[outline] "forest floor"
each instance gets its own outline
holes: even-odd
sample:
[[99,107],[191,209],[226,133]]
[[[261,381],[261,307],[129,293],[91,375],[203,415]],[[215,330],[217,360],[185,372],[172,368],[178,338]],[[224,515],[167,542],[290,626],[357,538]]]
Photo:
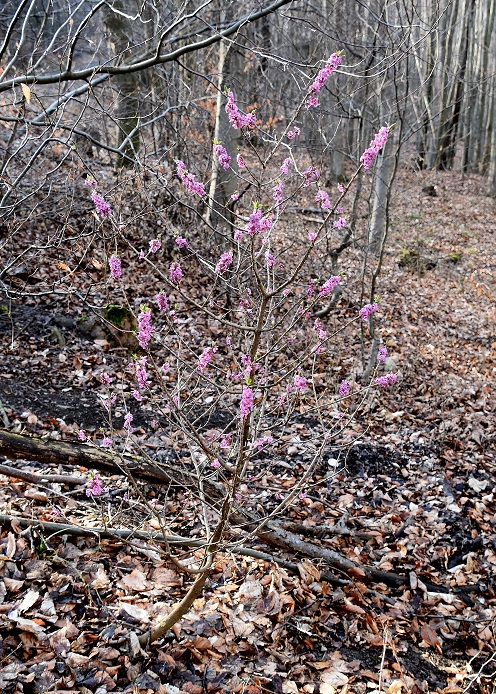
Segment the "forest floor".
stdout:
[[[410,586],[399,588],[363,584],[358,577],[354,585],[339,588],[320,580],[320,565],[282,553],[283,558],[300,563],[298,576],[274,564],[237,556],[219,560],[205,591],[171,635],[143,652],[134,634],[184,594],[185,579],[146,550],[140,552],[117,540],[45,535],[5,522],[0,537],[0,683],[3,692],[160,692],[170,694],[232,691],[323,694],[364,692],[413,693],[493,692],[496,673],[496,395],[496,219],[493,202],[484,195],[484,178],[450,173],[401,171],[393,195],[390,238],[380,282],[382,333],[400,376],[397,388],[373,397],[355,432],[361,436],[322,494],[310,495],[291,510],[292,519],[310,526],[344,519],[351,532],[370,532],[371,538],[333,537],[320,542],[361,563],[410,576]],[[103,364],[122,359],[123,353],[98,333],[78,330],[75,321],[58,315],[48,306],[17,304],[0,321],[3,348],[0,381],[1,417],[12,431],[75,441],[78,427],[97,432],[102,423],[93,391]],[[56,482],[39,486],[3,476],[0,491],[0,513],[71,524],[99,525],[100,504],[89,505],[84,488],[70,489]],[[283,484],[292,485],[291,467],[299,465],[297,445],[280,461]],[[113,513],[125,496],[123,477],[102,476],[112,490]],[[20,469],[40,473],[75,474],[69,466],[52,467],[25,461]],[[159,437],[151,443],[158,452],[172,443]],[[161,491],[149,484],[148,494],[160,499]]]

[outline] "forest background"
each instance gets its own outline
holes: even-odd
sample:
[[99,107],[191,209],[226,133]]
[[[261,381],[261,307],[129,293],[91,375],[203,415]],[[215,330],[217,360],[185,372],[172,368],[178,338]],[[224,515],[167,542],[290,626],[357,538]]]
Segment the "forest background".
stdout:
[[230,2],[5,0],[0,7],[0,327],[2,338],[0,393],[1,510],[0,565],[1,682],[4,691],[40,691],[279,692],[493,692],[496,540],[494,424],[495,323],[493,234],[496,187],[495,9],[493,0],[397,2]]

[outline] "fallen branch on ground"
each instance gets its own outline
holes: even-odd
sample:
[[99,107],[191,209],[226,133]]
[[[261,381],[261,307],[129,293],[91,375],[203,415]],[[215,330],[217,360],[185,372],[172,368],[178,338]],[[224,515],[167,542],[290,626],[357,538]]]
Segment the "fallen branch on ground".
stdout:
[[37,484],[49,482],[55,483],[59,483],[74,486],[85,484],[87,483],[87,479],[83,477],[76,477],[64,475],[42,474],[37,474],[0,464],[0,474],[13,478]]
[[[37,439],[0,430],[0,454],[16,459],[35,460],[46,463],[84,466],[113,473],[125,474],[119,466],[117,457],[110,452],[87,445],[58,441]],[[255,531],[256,536],[261,540],[290,552],[304,555],[362,580],[384,583],[389,586],[399,587],[410,584],[409,576],[382,571],[372,566],[360,565],[334,550],[307,542],[294,533],[290,532],[274,521],[269,521],[267,525]],[[177,467],[173,468],[132,456],[121,455],[132,475],[157,483],[168,483],[178,488],[186,484],[191,487],[194,477],[189,477]],[[204,485],[205,495],[216,505],[221,487],[218,483],[209,482]],[[233,513],[234,520],[246,524],[260,522],[260,519],[237,518]],[[445,592],[445,588],[441,586],[427,585],[428,590]]]

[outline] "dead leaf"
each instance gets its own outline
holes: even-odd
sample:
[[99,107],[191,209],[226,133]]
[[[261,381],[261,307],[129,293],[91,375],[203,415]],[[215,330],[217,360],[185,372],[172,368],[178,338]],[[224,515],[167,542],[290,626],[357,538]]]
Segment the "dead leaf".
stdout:
[[132,604],[126,603],[121,603],[120,606],[119,614],[123,617],[129,621],[133,621],[136,623],[149,623],[150,619],[148,613],[144,609]]
[[310,560],[305,558],[300,562],[298,564],[298,570],[303,581],[309,585],[315,582],[320,580],[320,572],[314,565]]
[[8,535],[6,552],[5,553],[8,558],[12,558],[14,556],[16,549],[16,543],[14,534],[11,532],[9,532]]
[[143,591],[147,589],[148,585],[145,575],[140,571],[138,569],[134,569],[130,574],[122,578],[117,584],[120,587],[130,591]]
[[40,596],[39,592],[31,589],[26,593],[17,609],[17,613],[21,614],[26,611],[30,608],[36,603]]
[[91,583],[91,587],[97,590],[99,589],[103,589],[110,585],[110,580],[104,570],[100,566],[97,571],[97,574],[95,578]]
[[26,84],[22,83],[21,86],[22,91],[25,99],[28,103],[30,103],[31,97],[31,91],[30,87]]
[[34,635],[39,638],[45,635],[45,629],[41,626],[35,621],[18,617],[8,617],[11,621],[15,623],[21,631],[25,631]]

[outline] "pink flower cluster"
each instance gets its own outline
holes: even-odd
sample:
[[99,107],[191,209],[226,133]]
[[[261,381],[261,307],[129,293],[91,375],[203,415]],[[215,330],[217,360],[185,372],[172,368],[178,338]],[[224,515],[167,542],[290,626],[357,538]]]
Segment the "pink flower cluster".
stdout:
[[397,373],[391,372],[387,374],[379,377],[374,380],[375,384],[381,387],[385,387],[396,384],[397,378]]
[[256,125],[256,118],[255,114],[243,114],[236,105],[234,95],[232,91],[228,91],[227,96],[227,102],[225,108],[230,123],[233,129],[241,129],[246,126],[253,127]]
[[273,443],[274,440],[272,436],[268,435],[267,436],[263,436],[257,439],[253,442],[252,447],[258,449],[258,451],[261,451],[264,445],[268,444]]
[[272,188],[273,196],[272,196],[275,202],[276,202],[276,206],[282,205],[283,201],[283,182],[281,179],[277,185]]
[[150,252],[152,253],[156,253],[161,247],[161,241],[158,239],[152,239],[149,243]]
[[180,249],[189,247],[189,243],[188,242],[184,237],[178,236],[177,238],[176,236],[175,242]]
[[109,263],[111,275],[114,279],[118,279],[122,276],[121,261],[117,256],[112,255],[109,260]]
[[95,206],[96,211],[98,215],[102,218],[108,218],[112,215],[112,210],[110,206],[104,199],[104,198],[95,191],[92,193],[91,198]]
[[151,339],[152,332],[156,331],[151,325],[151,313],[150,309],[144,309],[139,313],[137,322],[138,328],[138,339],[140,346],[145,350]]
[[103,484],[98,474],[95,474],[88,482],[86,492],[87,497],[98,497],[108,492],[109,488],[107,487],[103,488]]
[[273,218],[271,214],[263,218],[263,214],[260,209],[256,209],[250,216],[246,229],[249,235],[253,235],[256,233],[262,233],[271,229],[273,224]]
[[340,386],[339,391],[339,395],[343,397],[345,397],[350,393],[351,389],[350,383],[346,380],[343,380]]
[[298,126],[294,126],[293,130],[289,130],[286,135],[289,140],[292,140],[296,138],[301,132],[300,128]]
[[303,172],[304,180],[304,187],[308,187],[312,181],[316,180],[320,176],[320,171],[316,167],[310,166]]
[[376,312],[378,308],[378,304],[376,303],[371,303],[373,304],[368,304],[364,306],[360,309],[359,314],[360,319],[364,321],[368,319],[372,314]]
[[329,209],[331,207],[331,203],[329,197],[329,196],[326,191],[322,190],[319,190],[316,195],[315,197],[315,201],[319,203],[320,201],[321,205],[321,208],[325,210]]
[[101,447],[108,448],[112,447],[113,446],[113,442],[111,438],[107,437],[104,437],[101,443]]
[[287,158],[285,159],[284,159],[283,163],[280,168],[280,172],[288,176],[290,165],[291,167],[293,163],[291,158]]
[[341,276],[332,276],[324,283],[320,289],[319,294],[320,297],[324,297],[332,293],[335,287],[339,284],[341,280]]
[[207,368],[214,355],[217,350],[217,347],[207,347],[202,353],[199,358],[198,364],[196,368],[197,372],[200,373],[204,372]]
[[241,401],[240,406],[240,415],[243,419],[249,416],[253,408],[254,398],[254,393],[252,389],[248,386],[244,386],[243,388]]
[[183,278],[183,273],[180,265],[178,262],[174,262],[170,265],[169,272],[169,277],[171,281],[177,284]]
[[294,376],[294,380],[293,384],[296,390],[303,391],[306,389],[307,384],[307,380],[306,378],[299,375]]
[[177,174],[186,189],[197,194],[201,197],[205,195],[206,191],[202,183],[198,182],[193,174],[188,171],[184,163],[180,160],[176,160]]
[[246,166],[243,158],[241,154],[238,154],[236,159],[238,167],[241,168],[245,168]]
[[383,344],[379,349],[378,351],[377,360],[379,363],[385,363],[387,355],[387,349]]
[[341,217],[333,223],[334,228],[339,229],[345,228],[347,224],[347,220],[343,217]]
[[331,74],[338,68],[342,61],[342,57],[338,54],[334,53],[329,58],[324,68],[321,69],[313,83],[308,88],[309,96],[305,105],[307,109],[318,106],[319,102],[317,96],[324,86]]
[[158,293],[155,298],[160,312],[163,312],[167,310],[168,306],[168,299],[165,293],[163,292]]
[[369,169],[376,157],[387,141],[390,131],[389,127],[383,126],[375,136],[373,140],[371,141],[368,149],[362,154],[361,159],[364,169]]
[[146,369],[147,359],[146,357],[142,357],[134,363],[135,369],[135,374],[139,389],[143,389],[146,388],[148,376]]
[[266,251],[265,256],[264,256],[268,267],[271,268],[276,264],[276,260],[275,257],[270,251]]
[[216,265],[215,270],[216,274],[220,274],[226,271],[231,265],[233,261],[233,256],[232,252],[225,252],[220,256],[219,260]]
[[133,433],[133,428],[131,425],[132,419],[133,421],[133,416],[130,412],[125,415],[124,422],[124,428],[128,431],[129,435]]
[[217,156],[220,166],[225,170],[229,169],[231,158],[228,153],[226,149],[220,144],[214,144],[214,154]]
[[232,433],[225,433],[221,435],[220,448],[224,449],[230,447],[232,440]]

